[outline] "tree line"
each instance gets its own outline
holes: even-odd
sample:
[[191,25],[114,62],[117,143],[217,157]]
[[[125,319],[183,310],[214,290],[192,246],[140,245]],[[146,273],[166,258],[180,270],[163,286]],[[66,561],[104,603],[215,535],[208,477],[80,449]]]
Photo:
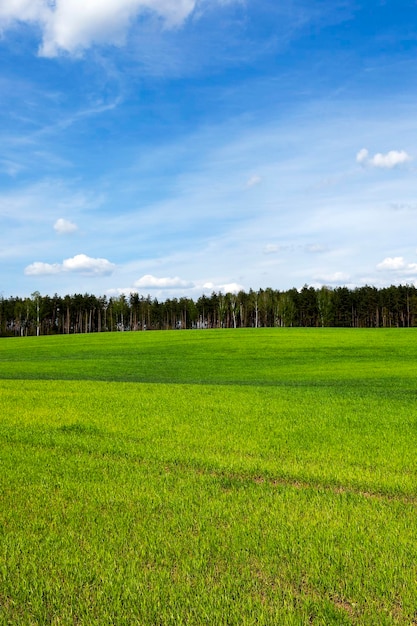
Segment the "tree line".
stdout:
[[136,293],[114,297],[75,294],[62,297],[56,294],[52,297],[35,292],[30,297],[22,298],[18,297],[0,298],[0,336],[18,336],[102,332],[177,329],[235,328],[242,327],[374,327],[417,327],[417,288],[411,284],[381,288],[365,286],[352,289],[345,287],[326,287],[316,288],[305,285],[300,291],[295,288],[284,291],[275,290],[270,288],[229,293],[213,292],[210,296],[202,295],[196,300],[185,297],[167,299],[163,301]]

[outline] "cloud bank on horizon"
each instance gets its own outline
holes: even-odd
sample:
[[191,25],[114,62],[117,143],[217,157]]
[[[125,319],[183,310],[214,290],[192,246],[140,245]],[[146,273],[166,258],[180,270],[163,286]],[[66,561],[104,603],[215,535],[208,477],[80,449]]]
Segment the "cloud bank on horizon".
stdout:
[[414,110],[417,37],[412,33],[417,8],[363,0],[354,3],[338,0],[329,7],[318,0],[257,0],[0,0],[0,223],[1,294],[93,292],[103,294],[150,293],[159,298],[264,288],[286,289],[311,285],[417,284],[417,202],[415,178],[417,135]]

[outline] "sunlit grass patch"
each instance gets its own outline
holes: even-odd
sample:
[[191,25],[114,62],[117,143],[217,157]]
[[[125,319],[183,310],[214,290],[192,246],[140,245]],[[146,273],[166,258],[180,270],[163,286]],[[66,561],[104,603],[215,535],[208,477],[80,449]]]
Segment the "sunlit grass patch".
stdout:
[[411,624],[417,620],[417,528],[415,522],[417,499],[415,356],[415,332],[393,332],[295,332],[279,329],[266,332],[146,333],[78,337],[38,338],[0,342],[0,488],[0,624],[295,624]]

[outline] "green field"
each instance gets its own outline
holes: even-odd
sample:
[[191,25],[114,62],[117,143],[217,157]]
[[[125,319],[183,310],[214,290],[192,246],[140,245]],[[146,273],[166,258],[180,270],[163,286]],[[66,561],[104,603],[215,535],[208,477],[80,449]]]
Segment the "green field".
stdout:
[[253,625],[354,624],[362,625],[417,624],[417,329],[368,330],[292,328],[121,333],[0,339],[0,624],[171,625]]

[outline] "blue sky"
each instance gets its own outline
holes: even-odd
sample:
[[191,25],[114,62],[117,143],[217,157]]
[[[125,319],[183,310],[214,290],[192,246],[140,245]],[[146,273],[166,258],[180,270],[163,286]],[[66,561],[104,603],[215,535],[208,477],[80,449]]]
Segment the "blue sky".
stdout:
[[0,0],[0,295],[91,293],[113,296],[136,291],[162,299],[184,295],[196,298],[211,291],[312,286],[417,284],[417,5],[416,1],[209,0]]

